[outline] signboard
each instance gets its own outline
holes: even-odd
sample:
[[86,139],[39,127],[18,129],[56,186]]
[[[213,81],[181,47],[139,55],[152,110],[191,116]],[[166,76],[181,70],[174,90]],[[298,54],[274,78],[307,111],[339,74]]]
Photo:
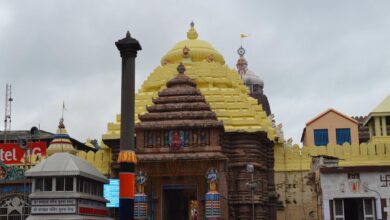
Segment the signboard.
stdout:
[[34,206],[32,207],[31,208],[31,214],[60,214],[64,213],[68,214],[72,213],[76,213],[76,206]]
[[[25,151],[22,149],[20,147],[17,143],[3,143],[1,144],[0,145],[0,160],[5,164],[23,164]],[[46,142],[31,142],[27,144],[28,148],[27,152],[27,160],[29,159],[29,155],[35,155],[41,157],[46,156]]]
[[109,179],[109,184],[105,184],[104,187],[104,198],[110,201],[107,203],[107,207],[119,207],[119,179]]
[[48,205],[76,205],[76,200],[74,199],[33,199],[31,202],[33,206]]

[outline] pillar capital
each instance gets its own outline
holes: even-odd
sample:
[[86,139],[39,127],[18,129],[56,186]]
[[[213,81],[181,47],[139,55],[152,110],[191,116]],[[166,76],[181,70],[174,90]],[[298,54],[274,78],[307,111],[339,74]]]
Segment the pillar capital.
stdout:
[[125,38],[118,40],[115,44],[119,51],[122,58],[127,57],[136,57],[137,55],[137,51],[142,49],[141,45],[139,43],[137,39],[132,38],[129,31],[127,31],[126,36]]

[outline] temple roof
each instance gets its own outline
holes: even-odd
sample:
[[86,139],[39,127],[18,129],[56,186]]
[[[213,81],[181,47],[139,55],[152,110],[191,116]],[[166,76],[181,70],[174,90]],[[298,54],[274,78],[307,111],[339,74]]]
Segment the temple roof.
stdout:
[[383,101],[370,112],[367,118],[364,123],[364,126],[370,121],[373,116],[390,116],[390,95],[388,95]]
[[217,120],[216,113],[212,112],[204,97],[198,89],[196,89],[196,83],[184,73],[186,69],[182,63],[177,68],[179,73],[174,78],[167,82],[167,88],[158,93],[158,98],[152,100],[153,105],[148,107],[147,108],[148,113],[138,116],[141,122],[136,125],[136,128],[149,129],[162,128],[199,127],[218,127],[223,128],[223,124]]
[[56,153],[38,164],[26,172],[26,176],[31,177],[57,176],[82,176],[99,181],[100,182],[107,183],[108,179],[102,175],[99,171],[85,160],[71,154],[67,153]]
[[[153,99],[157,98],[160,92],[166,88],[167,82],[177,75],[176,67],[182,60],[186,70],[186,75],[196,83],[198,89],[205,98],[211,109],[216,115],[218,121],[222,121],[224,126],[225,132],[257,132],[262,131],[267,132],[269,140],[274,140],[276,135],[275,129],[272,126],[271,122],[267,117],[265,112],[255,99],[249,96],[249,90],[244,84],[239,75],[236,71],[223,64],[215,54],[215,50],[210,54],[203,51],[209,51],[210,47],[207,50],[199,49],[203,53],[202,58],[208,59],[195,59],[193,52],[197,49],[183,43],[178,46],[173,60],[175,63],[168,62],[161,66],[158,66],[148,77],[144,82],[141,88],[135,96],[135,123],[139,122],[138,115],[142,115],[147,113],[147,107],[153,105]],[[102,136],[102,140],[119,139],[120,133],[120,115],[117,115],[116,122],[108,123],[108,131]],[[190,50],[188,57],[184,55],[184,48],[186,45]],[[191,42],[197,40],[189,38],[187,41]],[[167,55],[171,54],[172,50]]]

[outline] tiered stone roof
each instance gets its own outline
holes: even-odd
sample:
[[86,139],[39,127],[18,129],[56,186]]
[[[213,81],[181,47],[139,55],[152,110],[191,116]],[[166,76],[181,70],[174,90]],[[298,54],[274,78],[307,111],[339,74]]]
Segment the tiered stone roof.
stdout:
[[136,125],[136,129],[154,129],[158,128],[163,129],[191,127],[191,128],[212,127],[218,127],[223,128],[223,123],[218,121],[215,113],[211,111],[211,109],[205,98],[197,88],[196,90],[196,83],[191,78],[184,74],[185,68],[183,64],[180,64],[177,69],[179,72],[175,78],[167,82],[167,88],[158,93],[158,98],[152,100],[153,105],[148,107],[147,108],[148,113],[138,116],[141,122]]

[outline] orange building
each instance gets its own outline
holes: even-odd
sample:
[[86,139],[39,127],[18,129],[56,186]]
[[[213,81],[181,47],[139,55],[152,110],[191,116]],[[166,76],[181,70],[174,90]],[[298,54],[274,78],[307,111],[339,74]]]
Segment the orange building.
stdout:
[[352,118],[341,113],[331,108],[320,114],[311,120],[307,122],[302,134],[301,141],[304,146],[325,146],[329,144],[334,145],[341,145],[347,142],[351,144],[359,143],[358,126],[358,122]]

